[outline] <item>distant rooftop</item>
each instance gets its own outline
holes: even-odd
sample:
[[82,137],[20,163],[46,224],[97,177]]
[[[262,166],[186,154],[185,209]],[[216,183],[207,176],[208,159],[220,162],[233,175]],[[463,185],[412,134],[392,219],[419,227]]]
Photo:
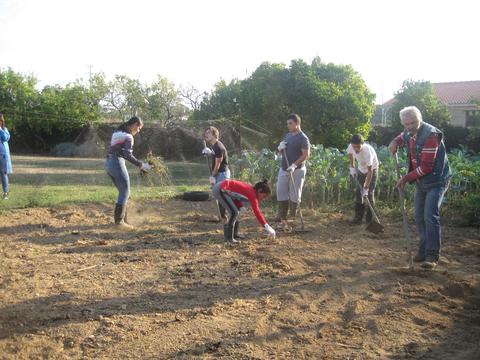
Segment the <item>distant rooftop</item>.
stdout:
[[[447,105],[455,105],[470,104],[472,99],[480,99],[480,80],[475,81],[449,82],[436,83],[432,83],[432,85],[436,94],[441,101]],[[393,98],[389,100],[383,105],[393,105],[395,102],[395,98]]]

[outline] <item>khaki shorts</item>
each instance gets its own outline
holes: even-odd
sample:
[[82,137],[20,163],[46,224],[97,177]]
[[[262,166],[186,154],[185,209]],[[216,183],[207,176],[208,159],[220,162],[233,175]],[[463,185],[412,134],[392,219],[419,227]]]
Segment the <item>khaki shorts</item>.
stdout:
[[290,174],[282,169],[279,170],[276,189],[277,195],[277,201],[287,201],[289,200],[296,203],[301,203],[301,196],[306,174],[306,168],[304,165],[303,167],[295,169],[296,170],[292,173],[295,185],[293,185]]

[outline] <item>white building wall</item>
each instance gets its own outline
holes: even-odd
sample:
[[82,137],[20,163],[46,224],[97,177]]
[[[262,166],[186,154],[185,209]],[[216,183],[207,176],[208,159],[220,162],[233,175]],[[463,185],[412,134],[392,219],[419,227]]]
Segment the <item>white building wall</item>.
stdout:
[[454,107],[456,108],[448,107],[448,109],[451,115],[451,125],[465,127],[466,125],[466,109],[462,108]]

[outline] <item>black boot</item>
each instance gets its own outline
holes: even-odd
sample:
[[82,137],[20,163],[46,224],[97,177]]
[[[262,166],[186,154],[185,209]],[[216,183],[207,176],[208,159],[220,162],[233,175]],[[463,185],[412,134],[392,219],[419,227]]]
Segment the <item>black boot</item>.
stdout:
[[289,203],[290,210],[289,217],[293,219],[296,218],[297,215],[298,203],[291,201]]
[[351,224],[356,225],[357,225],[361,224],[363,217],[365,209],[364,204],[359,203],[355,203],[355,215],[353,219],[351,220]]
[[120,224],[123,220],[123,215],[124,217],[123,210],[123,205],[117,203],[116,205],[115,203],[114,217],[114,221],[116,225]]
[[289,201],[279,201],[278,204],[278,210],[277,219],[276,217],[277,222],[285,221],[286,220],[288,215]]
[[234,226],[234,228],[233,235],[234,239],[241,239],[239,240],[245,239],[245,236],[239,234],[239,222],[238,219]]
[[225,242],[230,243],[237,243],[238,241],[234,239],[233,230],[233,226],[232,226],[227,223],[228,224],[224,224],[224,238]]
[[126,206],[127,205],[116,204],[115,207],[114,214],[114,218],[115,224],[121,226],[122,228],[129,229],[133,229],[133,226],[130,225],[125,222]]

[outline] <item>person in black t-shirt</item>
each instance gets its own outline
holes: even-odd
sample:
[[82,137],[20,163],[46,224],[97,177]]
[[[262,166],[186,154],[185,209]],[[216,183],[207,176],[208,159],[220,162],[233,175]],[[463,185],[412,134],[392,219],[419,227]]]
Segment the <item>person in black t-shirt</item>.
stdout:
[[[228,153],[223,143],[219,139],[219,131],[216,127],[210,126],[204,132],[204,137],[206,141],[213,148],[206,147],[202,150],[202,154],[212,159],[210,172],[211,174],[209,181],[212,186],[227,179],[230,179],[231,174],[228,165]],[[219,205],[220,213],[221,217],[225,219],[225,209]]]
[[228,153],[223,143],[219,141],[219,132],[217,128],[211,126],[205,130],[204,135],[205,139],[209,145],[213,146],[211,149],[207,147],[203,149],[202,154],[212,157],[214,161],[211,162],[211,173],[210,182],[212,186],[219,182],[230,178],[230,171],[228,167]]

